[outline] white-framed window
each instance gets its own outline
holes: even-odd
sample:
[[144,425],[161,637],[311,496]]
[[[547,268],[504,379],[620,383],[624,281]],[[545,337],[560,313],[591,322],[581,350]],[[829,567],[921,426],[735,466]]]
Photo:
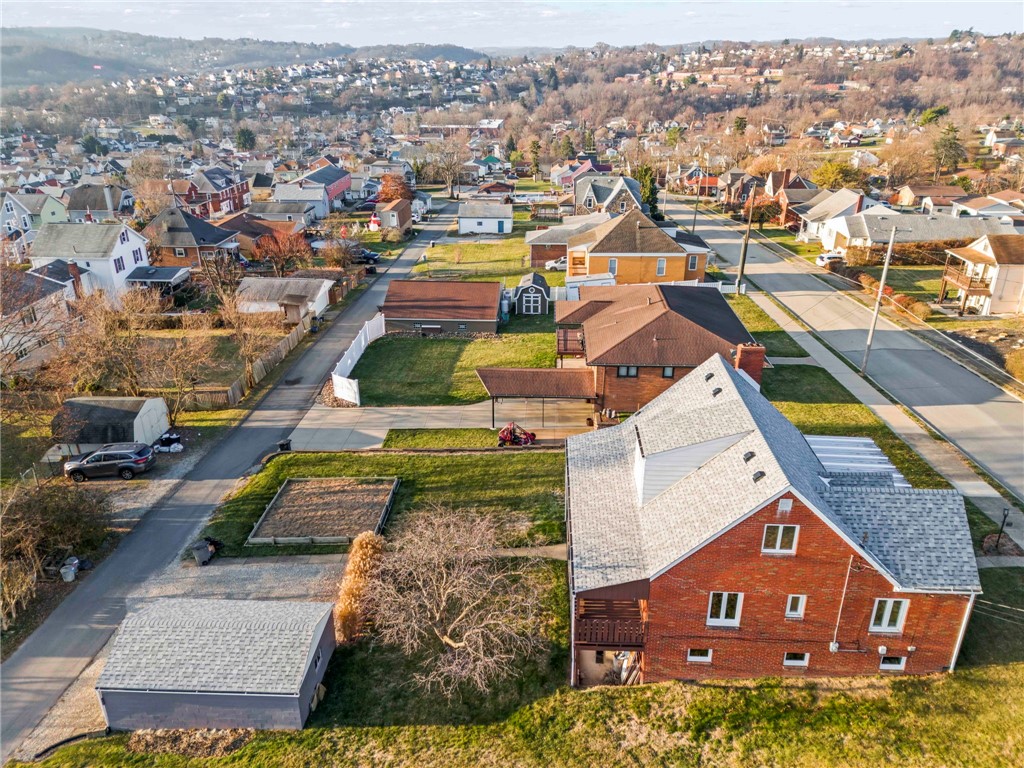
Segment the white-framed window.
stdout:
[[585,198],[584,205],[587,208],[591,208],[595,207],[595,199],[589,196]]
[[22,225],[24,229],[30,229],[31,227],[30,221],[28,216],[22,215]]
[[809,663],[809,653],[797,652],[785,652],[783,660],[783,666],[790,667],[807,667]]
[[129,237],[126,230],[122,230],[119,235],[119,243],[125,243],[128,241]]
[[420,328],[422,327],[422,323],[413,323],[413,327],[416,328]]
[[462,331],[467,330],[467,324],[465,323],[459,323],[457,327],[458,329]]
[[793,554],[796,550],[799,526],[793,525],[782,525],[770,524],[765,526],[764,536],[762,546],[762,553],[777,554]]
[[609,258],[608,263],[608,272],[613,275],[617,275],[617,258]]
[[706,622],[708,626],[739,627],[743,598],[743,593],[723,592],[712,592],[709,597],[708,613]]
[[788,596],[786,606],[785,617],[788,619],[803,619],[806,602],[806,595],[798,594],[793,594]]
[[16,360],[22,360],[26,358],[30,353],[30,351],[27,347],[23,346],[18,348],[15,352],[15,356]]
[[656,265],[656,276],[663,276],[666,274],[667,264],[667,258],[658,258]]
[[902,671],[905,669],[906,661],[906,656],[883,656],[881,659],[879,668],[880,670],[897,671]]
[[693,663],[703,663],[710,664],[712,661],[713,653],[713,649],[706,648],[702,649],[690,648],[687,653],[687,661]]
[[662,377],[665,378],[670,379],[674,378],[674,367],[668,366],[662,368]]
[[617,369],[617,376],[621,378],[634,378],[638,377],[638,368],[635,366],[619,366]]
[[904,599],[896,599],[880,598],[875,600],[869,631],[885,633],[897,633],[902,631],[909,602]]
[[778,503],[777,510],[780,513],[787,513],[791,511],[793,506],[793,500],[788,498],[780,499]]
[[540,294],[536,293],[527,293],[523,295],[522,300],[523,313],[535,315],[541,313],[541,307],[542,303]]
[[132,251],[133,257],[133,261],[136,265],[142,261],[142,252],[140,248],[137,248]]
[[186,253],[184,248],[175,248],[174,251],[174,255],[177,257],[181,258],[185,257]]
[[113,260],[113,262],[115,273],[119,273],[125,269],[124,261],[123,257],[118,257]]
[[4,208],[6,212],[11,213],[14,211],[13,203],[11,201],[7,201],[5,204]]
[[688,271],[696,271],[698,267],[698,261],[699,257],[694,254],[689,256],[688,263]]
[[619,206],[619,211],[621,212],[625,212],[627,208],[627,204],[626,201],[620,201]]
[[27,327],[36,323],[38,319],[35,307],[29,306],[21,312],[21,316],[20,317],[22,325]]

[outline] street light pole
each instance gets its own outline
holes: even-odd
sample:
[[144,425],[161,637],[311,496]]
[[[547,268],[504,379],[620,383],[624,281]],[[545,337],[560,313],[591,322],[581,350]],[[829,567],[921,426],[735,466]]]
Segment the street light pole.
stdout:
[[740,289],[744,275],[748,248],[752,225],[754,202],[752,194],[750,197],[750,208],[748,214],[748,219],[742,244],[738,268],[738,273],[736,285],[738,292]]
[[883,295],[894,246],[895,236],[898,230],[895,224],[891,232],[878,289],[864,354],[860,370],[860,375],[865,375],[881,305]]

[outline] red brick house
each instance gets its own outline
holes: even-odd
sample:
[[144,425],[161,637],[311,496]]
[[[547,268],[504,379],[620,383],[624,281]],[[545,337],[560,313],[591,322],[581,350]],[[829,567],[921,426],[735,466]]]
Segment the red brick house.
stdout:
[[248,180],[244,175],[232,172],[217,166],[195,171],[191,179],[172,182],[172,190],[183,206],[192,213],[202,218],[208,218],[215,215],[240,211],[252,203]]
[[845,438],[806,438],[719,354],[714,356],[622,424],[567,439],[566,504],[570,559],[572,684],[587,685],[610,679],[642,683],[676,679],[921,674],[953,670],[980,585],[962,496],[951,490],[914,490],[882,456],[867,472],[840,461],[820,444]]

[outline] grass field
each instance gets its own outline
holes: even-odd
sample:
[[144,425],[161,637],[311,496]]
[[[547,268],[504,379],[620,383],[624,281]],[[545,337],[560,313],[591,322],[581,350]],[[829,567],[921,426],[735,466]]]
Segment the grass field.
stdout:
[[775,768],[843,768],[984,766],[988,768],[1016,768],[1024,762],[1024,745],[1017,724],[1024,722],[1024,634],[1018,615],[1024,608],[1024,569],[992,569],[981,572],[986,600],[1008,609],[979,603],[968,629],[958,670],[952,675],[821,680],[772,678],[701,685],[682,683],[572,690],[566,686],[568,631],[565,572],[562,563],[548,563],[546,650],[491,697],[468,696],[450,703],[402,684],[410,672],[409,661],[387,648],[361,643],[337,649],[325,677],[328,695],[302,732],[262,732],[242,750],[221,759],[133,754],[125,748],[127,736],[116,736],[65,746],[41,764],[45,768],[152,766],[182,768],[341,766],[385,765],[395,768],[459,768],[492,764],[534,768],[620,765],[741,768],[754,765]]
[[542,179],[536,181],[528,177],[521,177],[515,183],[515,189],[516,193],[537,193],[535,192],[547,193],[552,189],[551,181]]
[[808,243],[798,242],[794,234],[785,229],[765,227],[763,230],[757,230],[755,226],[754,231],[798,256],[805,257],[813,257],[822,252],[822,248],[820,243]]
[[[943,270],[943,266],[891,266],[887,278],[887,285],[891,286],[896,293],[901,293],[916,299],[927,302],[933,302],[937,300],[941,282]],[[880,280],[882,266],[869,266],[861,268],[867,273]]]
[[286,477],[399,477],[401,481],[389,523],[409,510],[435,504],[483,511],[494,515],[506,525],[505,538],[509,546],[531,543],[557,543],[565,539],[563,501],[564,455],[554,451],[532,451],[528,453],[457,454],[437,453],[406,454],[362,452],[331,454],[294,454],[274,459],[236,494],[217,510],[202,535],[215,537],[225,542],[223,556],[277,555],[339,551],[344,547],[333,546],[243,546],[253,527]]
[[552,316],[532,318],[513,316],[497,338],[427,338],[408,336],[386,336],[375,341],[367,348],[352,374],[359,381],[362,404],[366,406],[408,405],[459,405],[482,401],[486,398],[486,392],[476,373],[476,368],[501,366],[547,368],[555,365],[555,341]]
[[[413,269],[414,274],[436,279],[483,281],[500,281],[511,287],[517,284],[521,276],[535,270],[530,264],[529,248],[520,237],[482,242],[450,243],[435,246],[426,250],[427,260],[419,262]],[[549,285],[564,285],[565,273],[543,271],[544,276]]]
[[455,428],[451,429],[390,429],[381,447],[393,449],[485,448],[496,447],[498,430],[482,428]]
[[726,298],[746,328],[757,341],[765,346],[769,356],[778,357],[806,357],[807,353],[796,341],[773,320],[748,296],[737,294],[726,294]]

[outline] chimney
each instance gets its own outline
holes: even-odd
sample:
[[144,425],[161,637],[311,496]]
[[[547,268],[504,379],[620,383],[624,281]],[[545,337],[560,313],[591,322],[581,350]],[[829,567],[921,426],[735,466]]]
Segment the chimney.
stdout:
[[792,170],[788,168],[783,171],[783,174],[781,188],[782,189],[788,188],[790,182],[792,177]]
[[104,198],[106,206],[110,219],[114,219],[114,210],[112,198],[111,184],[104,184]]
[[854,212],[854,214],[859,214],[863,208],[864,196],[862,193],[858,195],[857,200]]
[[81,298],[83,294],[81,288],[81,273],[77,264],[73,261],[68,263],[68,268],[72,281],[74,293],[76,298]]
[[743,343],[738,345],[734,359],[734,368],[744,372],[760,386],[766,355],[766,350],[764,346],[756,343]]

